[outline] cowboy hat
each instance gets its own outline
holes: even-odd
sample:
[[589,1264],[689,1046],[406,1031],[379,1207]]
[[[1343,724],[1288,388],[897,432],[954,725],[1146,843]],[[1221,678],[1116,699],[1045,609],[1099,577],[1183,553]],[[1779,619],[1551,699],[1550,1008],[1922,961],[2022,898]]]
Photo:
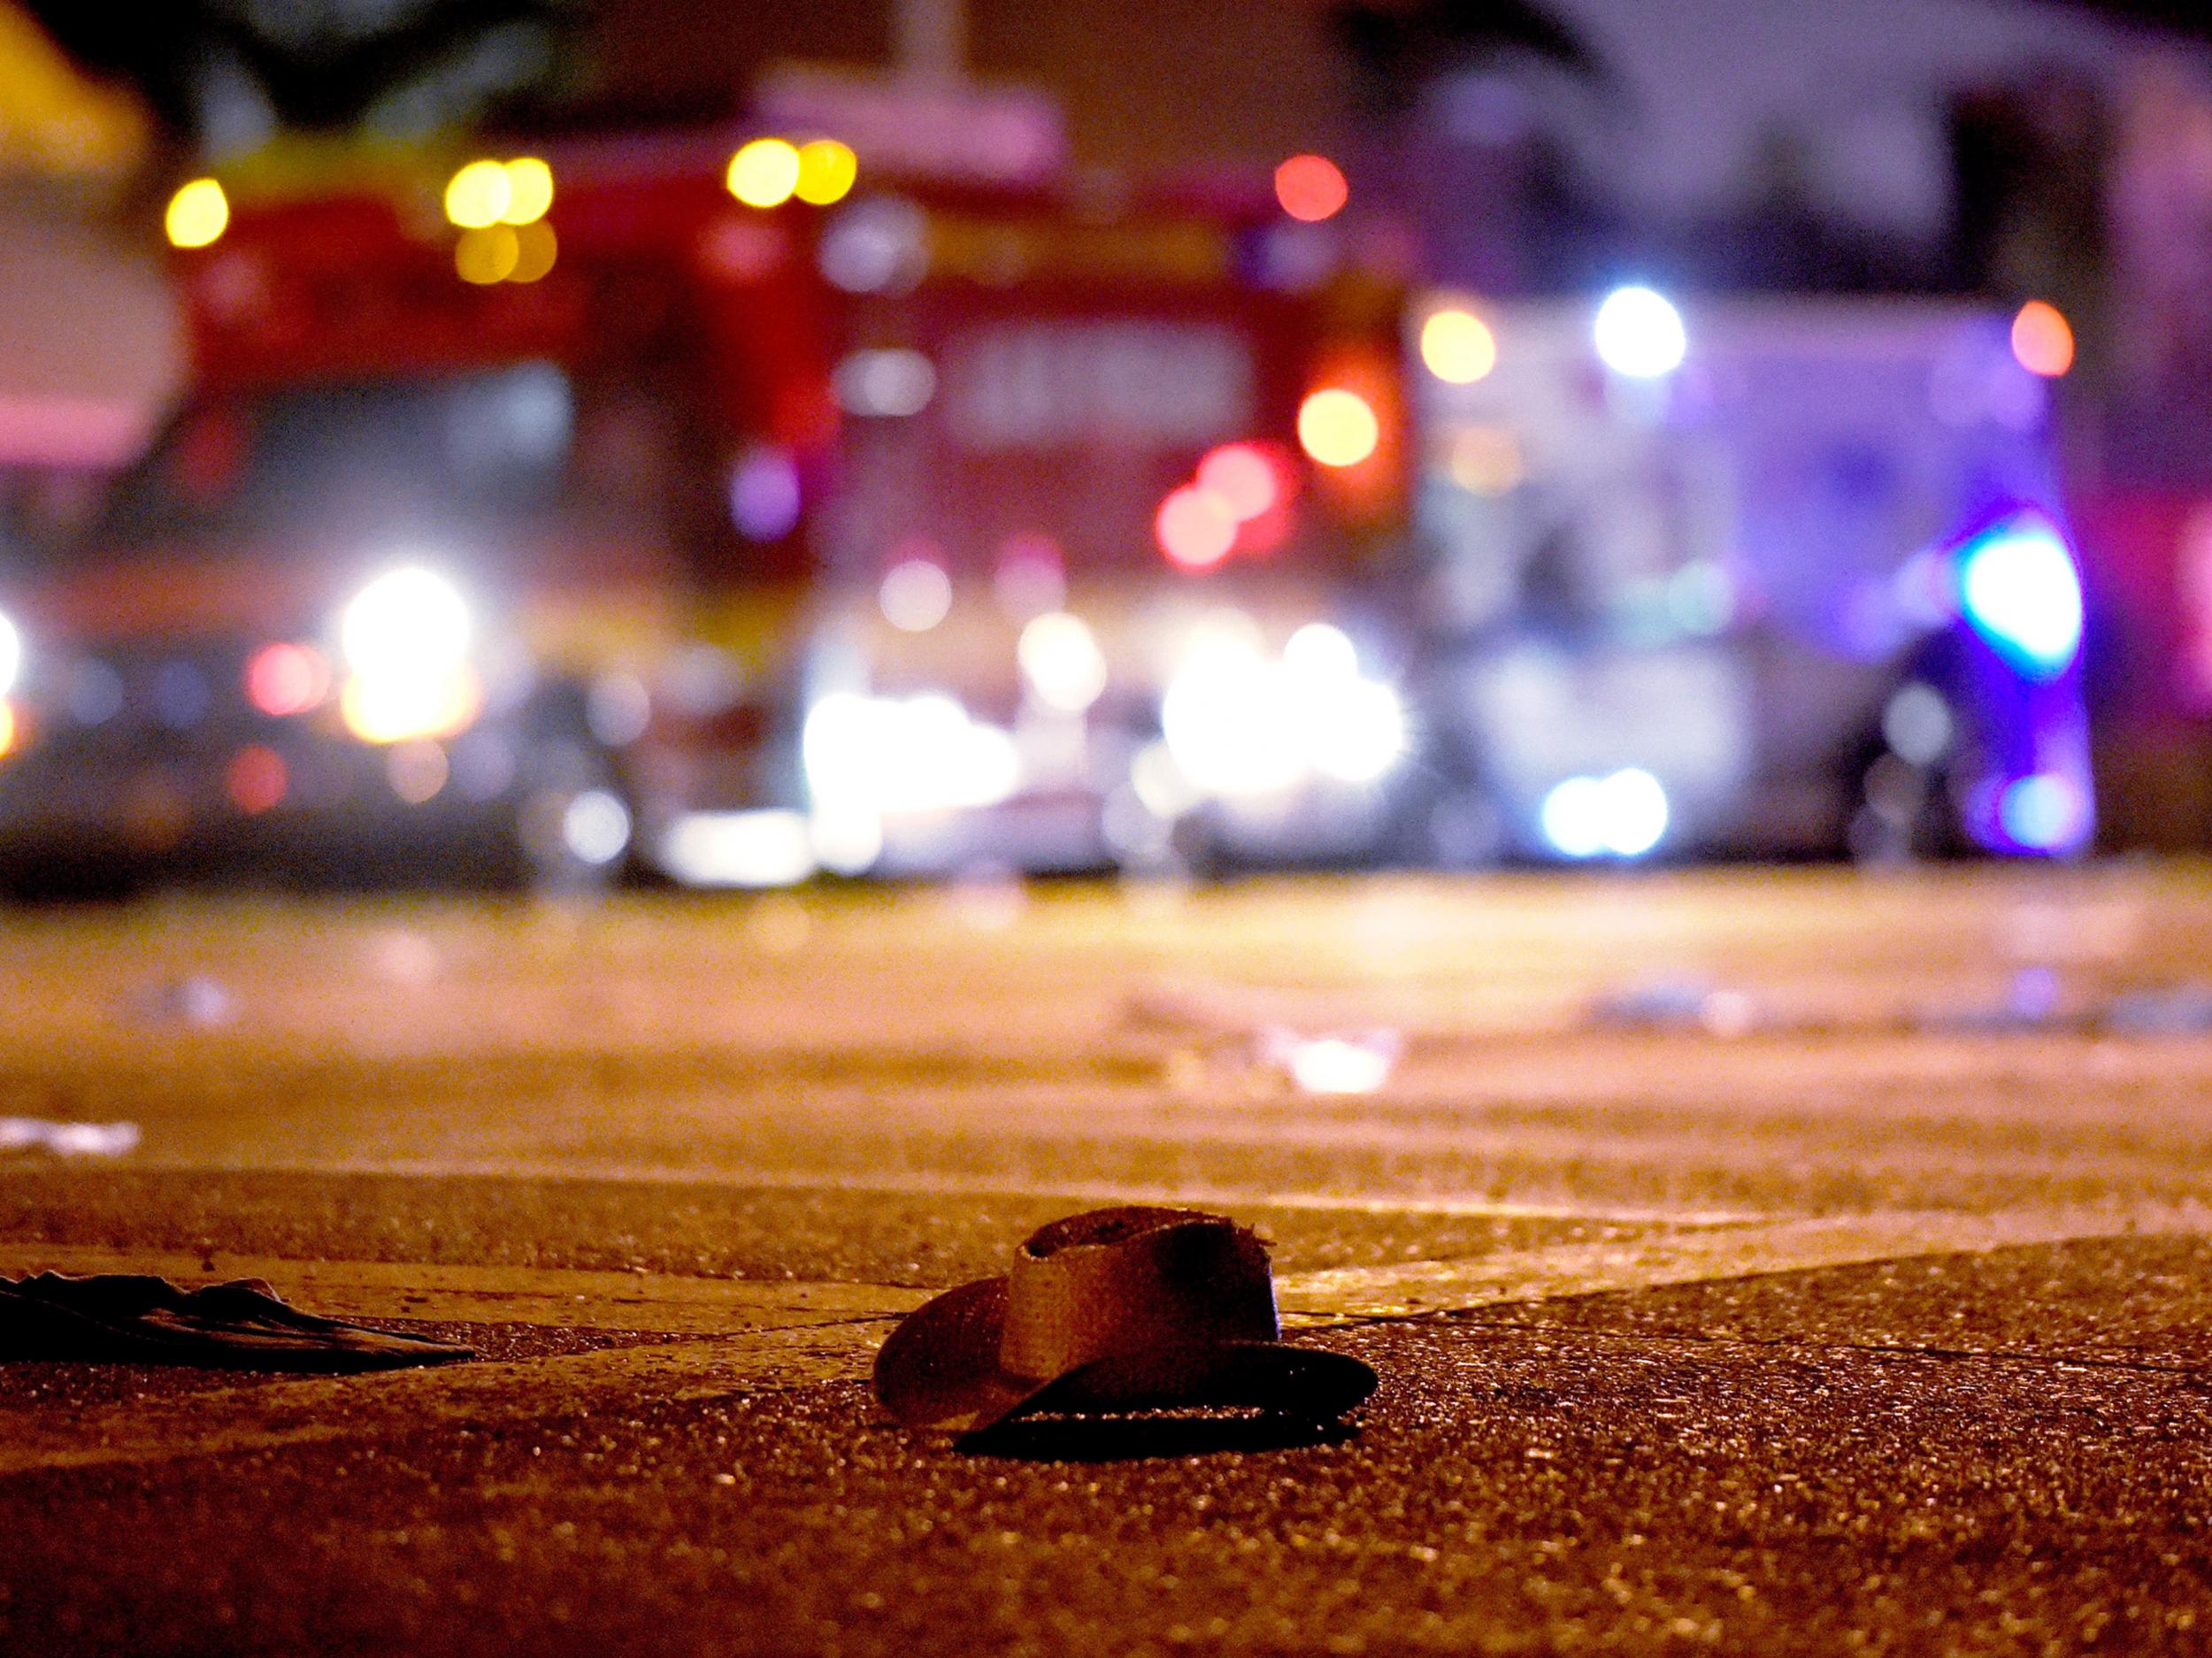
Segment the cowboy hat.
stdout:
[[1031,1412],[1076,1413],[1238,1405],[1325,1424],[1371,1394],[1378,1378],[1370,1366],[1347,1355],[1283,1343],[1265,1247],[1252,1231],[1220,1216],[1177,1209],[1122,1207],[1087,1212],[1047,1224],[1020,1246],[1010,1273],[945,1292],[908,1316],[884,1343],[873,1368],[876,1393],[891,1414],[908,1425],[973,1432]]

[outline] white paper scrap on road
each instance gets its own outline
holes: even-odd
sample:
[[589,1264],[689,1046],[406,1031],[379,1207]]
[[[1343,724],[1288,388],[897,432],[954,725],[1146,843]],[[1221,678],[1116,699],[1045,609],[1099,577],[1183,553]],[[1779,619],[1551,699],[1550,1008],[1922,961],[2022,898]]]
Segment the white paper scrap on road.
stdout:
[[64,1157],[125,1155],[137,1148],[142,1134],[138,1124],[128,1121],[101,1123],[58,1121],[27,1117],[0,1117],[0,1154],[42,1151]]

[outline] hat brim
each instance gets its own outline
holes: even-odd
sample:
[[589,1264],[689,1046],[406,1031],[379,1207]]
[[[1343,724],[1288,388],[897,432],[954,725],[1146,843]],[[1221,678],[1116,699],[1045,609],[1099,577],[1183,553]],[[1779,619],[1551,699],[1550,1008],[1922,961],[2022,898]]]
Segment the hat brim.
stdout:
[[1276,1341],[1170,1342],[1104,1356],[1048,1379],[1015,1378],[1000,1369],[998,1358],[1007,1309],[1007,1278],[1000,1277],[966,1285],[933,1299],[900,1323],[878,1354],[873,1377],[878,1397],[904,1423],[972,1433],[1024,1416],[1045,1413],[1125,1412],[1202,1407],[1253,1409],[1316,1423],[1332,1422],[1373,1393],[1378,1379],[1371,1367],[1348,1355]]

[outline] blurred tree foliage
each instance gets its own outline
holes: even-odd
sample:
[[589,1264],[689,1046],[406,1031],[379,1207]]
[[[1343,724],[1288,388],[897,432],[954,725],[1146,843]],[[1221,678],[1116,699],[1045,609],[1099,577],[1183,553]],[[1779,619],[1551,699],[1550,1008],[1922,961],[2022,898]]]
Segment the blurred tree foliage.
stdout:
[[132,83],[176,142],[213,157],[248,148],[283,130],[375,133],[400,137],[477,120],[557,81],[574,59],[571,48],[584,12],[583,0],[25,0],[27,8],[63,49],[88,69]]

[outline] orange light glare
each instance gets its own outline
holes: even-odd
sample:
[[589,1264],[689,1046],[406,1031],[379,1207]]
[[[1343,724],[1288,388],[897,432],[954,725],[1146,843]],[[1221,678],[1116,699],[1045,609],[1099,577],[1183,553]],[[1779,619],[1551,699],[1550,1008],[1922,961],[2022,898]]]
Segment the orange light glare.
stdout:
[[165,213],[165,232],[171,244],[185,249],[209,246],[221,236],[227,226],[229,211],[227,197],[219,183],[212,178],[199,178],[182,185],[171,198]]
[[799,150],[783,139],[752,140],[734,153],[725,177],[727,189],[737,200],[749,206],[764,209],[777,207],[791,198],[800,186],[802,165]]
[[2064,315],[2047,302],[2033,299],[2022,306],[2011,324],[2010,342],[2016,359],[2030,372],[2044,378],[2063,377],[2072,365],[2075,354],[2074,334]]
[[242,812],[252,816],[267,811],[281,802],[288,790],[288,768],[280,754],[264,745],[251,745],[236,752],[225,771],[226,789],[234,805]]
[[1486,377],[1497,364],[1497,345],[1491,328],[1480,319],[1464,309],[1450,308],[1432,312],[1423,325],[1419,338],[1419,349],[1424,364],[1437,379],[1451,384],[1471,384]]
[[1374,454],[1380,439],[1379,422],[1371,404],[1358,395],[1341,387],[1318,389],[1305,399],[1298,413],[1297,430],[1301,445],[1311,458],[1325,465],[1340,468],[1353,466]]
[[1249,443],[1230,443],[1212,450],[1200,463],[1196,474],[1197,484],[1225,503],[1238,523],[1248,522],[1274,508],[1281,493],[1274,464],[1262,450]]
[[455,260],[457,273],[465,280],[476,285],[492,285],[515,275],[520,264],[521,239],[516,229],[503,225],[465,230],[456,245]]
[[1238,522],[1233,509],[1219,495],[1203,487],[1190,485],[1179,487],[1165,497],[1156,518],[1156,534],[1163,552],[1178,565],[1191,570],[1210,568],[1227,556],[1234,543]]
[[19,731],[17,718],[12,705],[5,700],[0,700],[0,758],[4,758],[13,750],[17,744]]
[[259,711],[275,718],[305,712],[320,703],[329,691],[329,672],[320,655],[309,647],[280,641],[263,647],[248,660],[243,672],[243,687],[250,702]]
[[557,252],[557,242],[552,227],[541,222],[534,222],[519,227],[515,233],[518,257],[506,280],[518,283],[527,283],[538,280],[552,269]]
[[1333,162],[1319,155],[1303,154],[1288,158],[1276,168],[1274,182],[1277,197],[1286,214],[1303,222],[1318,222],[1329,219],[1344,207],[1348,198],[1348,187],[1342,173]]

